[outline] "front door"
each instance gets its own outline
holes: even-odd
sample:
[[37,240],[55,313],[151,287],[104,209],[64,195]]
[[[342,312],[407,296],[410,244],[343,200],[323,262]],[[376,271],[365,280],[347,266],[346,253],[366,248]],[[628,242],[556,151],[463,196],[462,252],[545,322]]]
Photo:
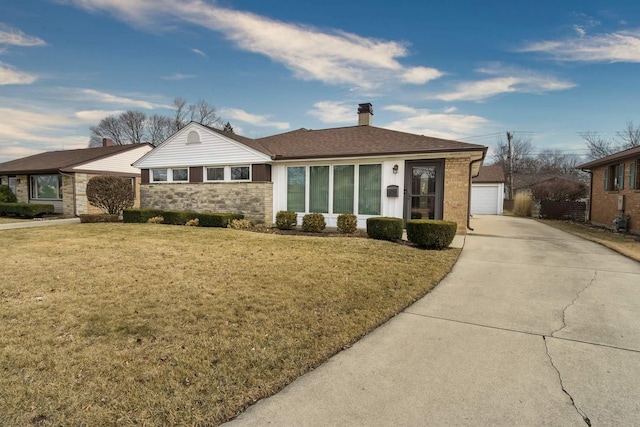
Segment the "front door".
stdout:
[[443,186],[444,181],[443,172],[443,165],[441,161],[407,161],[405,169],[405,200],[404,217],[405,221],[409,219],[442,219],[443,205]]

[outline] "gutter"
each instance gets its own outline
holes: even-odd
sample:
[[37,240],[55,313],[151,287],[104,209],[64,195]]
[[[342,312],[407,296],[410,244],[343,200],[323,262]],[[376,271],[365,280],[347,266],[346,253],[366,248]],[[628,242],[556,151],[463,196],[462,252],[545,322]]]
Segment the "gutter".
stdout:
[[[472,179],[473,178],[472,174],[473,164],[481,162],[485,159],[486,153],[485,149],[481,158],[470,162],[469,165],[469,177],[468,204],[467,225],[467,229],[471,231],[475,230],[470,226],[471,212],[470,214],[471,206]],[[478,173],[475,177],[476,177],[480,174]]]

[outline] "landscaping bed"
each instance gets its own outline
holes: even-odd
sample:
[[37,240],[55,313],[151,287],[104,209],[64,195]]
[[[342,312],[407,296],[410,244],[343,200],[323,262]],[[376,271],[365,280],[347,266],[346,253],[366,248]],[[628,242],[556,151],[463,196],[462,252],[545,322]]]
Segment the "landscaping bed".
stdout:
[[224,229],[144,224],[98,223],[3,231],[0,264],[3,275],[0,287],[0,425],[216,425],[232,418],[250,404],[273,393],[340,350],[348,346],[428,292],[449,272],[461,250],[426,251],[374,239],[292,236]]

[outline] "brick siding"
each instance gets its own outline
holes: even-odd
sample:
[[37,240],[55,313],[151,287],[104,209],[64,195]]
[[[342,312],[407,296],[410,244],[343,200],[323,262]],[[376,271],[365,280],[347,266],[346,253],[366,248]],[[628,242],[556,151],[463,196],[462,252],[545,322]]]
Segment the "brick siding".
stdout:
[[273,220],[273,184],[269,182],[244,182],[240,183],[189,183],[161,184],[141,184],[140,189],[140,207],[145,208],[151,208],[167,210],[182,210],[200,212],[240,213],[250,220],[257,224],[271,224]]
[[590,219],[592,223],[604,226],[611,228],[615,228],[614,219],[620,214],[617,208],[619,195],[625,195],[624,209],[626,215],[630,215],[631,219],[630,224],[630,231],[636,233],[640,233],[640,189],[629,189],[630,160],[625,162],[624,185],[624,189],[617,191],[604,191],[604,172],[607,167],[600,167],[592,171],[591,217]]
[[444,181],[444,195],[443,218],[445,220],[458,223],[457,234],[466,234],[467,230],[467,222],[469,207],[469,168],[470,158],[454,158],[445,160]]

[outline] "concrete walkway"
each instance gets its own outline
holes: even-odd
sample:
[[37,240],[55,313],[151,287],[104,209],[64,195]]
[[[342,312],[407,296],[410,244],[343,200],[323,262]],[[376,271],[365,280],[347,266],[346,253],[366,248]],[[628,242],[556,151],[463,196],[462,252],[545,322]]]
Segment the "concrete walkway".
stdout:
[[28,221],[23,221],[12,223],[6,223],[0,224],[0,230],[5,230],[21,228],[40,227],[44,226],[61,225],[81,223],[79,218],[65,218],[63,219],[35,219]]
[[640,426],[640,264],[600,246],[527,219],[485,216],[474,218],[471,224],[475,231],[467,237],[462,255],[453,270],[433,292],[347,350],[336,355],[319,368],[303,376],[279,393],[254,405],[228,425],[233,426],[543,426]]

